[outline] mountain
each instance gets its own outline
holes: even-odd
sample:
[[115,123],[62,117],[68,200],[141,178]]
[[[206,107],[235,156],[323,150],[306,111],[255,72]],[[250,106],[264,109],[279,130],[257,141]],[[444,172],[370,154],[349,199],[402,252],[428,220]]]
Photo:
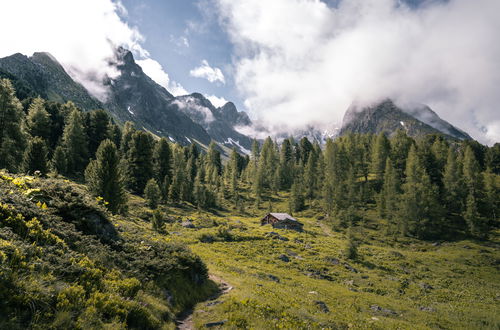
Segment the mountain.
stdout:
[[109,60],[109,64],[115,68],[119,74],[114,78],[106,78],[104,84],[107,92],[104,100],[100,101],[83,86],[74,80],[57,61],[54,57],[47,53],[35,53],[30,57],[18,53],[4,58],[0,58],[0,77],[8,78],[12,80],[20,98],[39,96],[52,101],[60,102],[73,101],[80,109],[87,110],[105,108],[118,122],[133,121],[137,128],[142,128],[158,136],[168,137],[172,141],[185,145],[195,142],[206,147],[213,139],[219,144],[225,152],[229,153],[229,148],[236,147],[239,152],[247,153],[251,146],[251,139],[236,131],[235,127],[250,125],[251,121],[245,113],[237,110],[231,101],[219,108],[214,107],[211,102],[199,93],[176,97],[145,74],[142,69],[135,61],[131,52],[122,48],[118,48],[114,59]]
[[41,52],[36,52],[30,57],[24,55],[19,53],[0,59],[0,77],[4,77],[13,80],[14,86],[18,92],[18,96],[22,98],[32,96],[40,96],[51,101],[64,102],[71,100],[80,108],[86,110],[94,109],[102,107],[101,103],[88,92],[83,86],[72,79],[54,57],[47,53]]
[[195,93],[189,95],[176,97],[171,102],[173,107],[189,116],[194,122],[202,126],[214,140],[229,148],[235,147],[241,152],[246,153],[250,153],[252,139],[236,131],[235,127],[240,126],[247,126],[252,123],[245,112],[238,112],[233,103],[229,102],[220,108],[215,108],[210,101],[201,94]]
[[356,105],[352,105],[345,113],[339,135],[344,135],[350,133],[370,133],[377,134],[384,132],[391,135],[400,129],[405,130],[408,135],[413,137],[417,137],[429,134],[443,134],[449,138],[462,140],[471,138],[468,134],[459,129],[442,119],[432,110],[428,106],[422,105],[410,105],[404,108],[398,107],[390,98],[370,106],[360,108]]
[[192,121],[189,117],[172,106],[171,102],[175,99],[173,95],[146,75],[134,59],[132,53],[122,48],[118,48],[115,60],[110,64],[115,66],[119,73],[116,79],[109,79],[104,83],[109,89],[108,96],[104,106],[113,113],[123,122],[128,120],[136,123],[137,127],[145,129],[159,136],[167,136],[173,141],[186,144],[196,141],[206,145],[210,143],[211,137],[200,125]]

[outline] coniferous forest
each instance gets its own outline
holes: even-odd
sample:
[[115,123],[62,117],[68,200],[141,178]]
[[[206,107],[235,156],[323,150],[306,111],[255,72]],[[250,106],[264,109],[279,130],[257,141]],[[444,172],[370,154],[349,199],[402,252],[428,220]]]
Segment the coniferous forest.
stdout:
[[[342,246],[333,245],[340,255],[321,262],[342,263],[358,271],[377,268],[364,259],[374,255],[367,252],[373,237],[402,251],[416,245],[445,244],[467,240],[496,249],[496,260],[498,268],[498,235],[500,211],[500,143],[489,147],[472,140],[455,140],[436,134],[413,139],[400,130],[391,135],[347,134],[320,145],[306,138],[254,141],[250,155],[225,151],[214,142],[207,146],[201,144],[181,145],[134,127],[132,122],[118,123],[104,110],[82,111],[70,102],[64,104],[31,97],[22,98],[8,79],[0,80],[0,175],[0,327],[41,328],[48,323],[53,328],[129,327],[154,329],[173,323],[179,313],[214,294],[217,289],[214,281],[208,278],[208,270],[222,261],[206,256],[219,244],[235,244],[247,240],[264,240],[255,233],[249,234],[248,223],[223,220],[235,217],[259,219],[269,212],[286,212],[298,218],[307,217],[305,233],[308,241],[296,237],[294,243],[305,246],[301,253],[307,255],[307,246],[319,241],[311,224],[319,223],[325,231],[342,237]],[[225,303],[225,316],[236,310],[225,322],[234,328],[259,327],[246,312],[279,328],[281,314],[283,327],[345,327],[357,317],[331,321],[311,319],[305,325],[291,312],[270,306],[267,313],[250,297]],[[393,311],[368,303],[367,310],[378,313],[374,318],[397,318],[384,326],[409,326],[411,318],[391,315]],[[336,275],[314,264],[302,265],[297,257],[297,268],[319,281]],[[480,315],[443,324],[427,321],[422,327],[479,326]],[[425,281],[425,276],[417,279],[409,272],[396,281],[400,286],[393,294],[400,299],[410,284]],[[186,229],[186,217],[190,223],[206,232],[175,241]],[[482,326],[494,328],[498,321],[491,316]],[[386,293],[366,291],[375,296],[392,297],[388,288]],[[141,223],[146,223],[151,234],[146,238]],[[278,240],[268,239],[274,245],[287,235],[280,231]],[[193,244],[196,240],[192,253],[186,246]],[[385,268],[394,277],[399,274]]]

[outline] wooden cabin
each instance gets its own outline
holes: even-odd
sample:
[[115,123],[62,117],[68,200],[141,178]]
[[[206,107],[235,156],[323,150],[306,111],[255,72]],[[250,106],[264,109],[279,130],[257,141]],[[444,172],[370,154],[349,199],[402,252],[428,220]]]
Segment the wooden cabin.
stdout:
[[286,213],[269,213],[264,217],[263,217],[261,221],[261,225],[271,224],[273,228],[290,229],[299,231],[303,231],[303,224],[296,219],[290,215]]

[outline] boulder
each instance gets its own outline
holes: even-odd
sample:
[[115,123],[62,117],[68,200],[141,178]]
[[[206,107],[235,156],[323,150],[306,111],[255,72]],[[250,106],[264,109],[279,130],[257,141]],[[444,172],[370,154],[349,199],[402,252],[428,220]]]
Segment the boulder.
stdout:
[[290,260],[288,256],[284,254],[280,254],[282,255],[278,256],[278,259],[284,262],[290,262]]
[[325,313],[329,313],[330,311],[328,307],[325,302],[321,301],[314,301],[314,302],[316,305],[321,311]]

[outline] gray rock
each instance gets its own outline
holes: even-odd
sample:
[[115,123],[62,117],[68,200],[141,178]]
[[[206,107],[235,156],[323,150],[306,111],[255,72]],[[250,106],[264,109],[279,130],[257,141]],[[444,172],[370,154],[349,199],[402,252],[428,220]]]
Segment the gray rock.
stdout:
[[329,313],[330,311],[328,307],[325,302],[321,301],[314,301],[314,302],[321,311],[325,313]]
[[375,312],[382,314],[391,315],[396,315],[398,314],[394,311],[389,309],[383,308],[377,305],[371,305],[370,309]]
[[221,320],[223,321],[212,322],[206,323],[205,326],[206,328],[210,328],[218,326],[220,326],[224,325],[227,321],[228,320]]
[[290,262],[290,260],[288,256],[284,254],[280,254],[282,255],[278,256],[278,259],[284,262]]
[[181,225],[182,226],[185,228],[195,228],[195,225],[189,220],[182,222]]
[[333,265],[339,265],[340,263],[339,259],[331,257],[326,257],[325,260],[329,263]]
[[277,276],[270,274],[268,274],[267,277],[269,280],[279,283],[280,281],[280,280]]
[[419,284],[420,287],[425,290],[430,290],[434,289],[430,284],[422,282],[422,283]]
[[289,241],[289,239],[275,232],[267,232],[265,236],[273,239],[277,239],[283,241]]
[[348,264],[349,263],[344,263],[344,267],[348,270],[355,273],[358,273],[358,270]]

